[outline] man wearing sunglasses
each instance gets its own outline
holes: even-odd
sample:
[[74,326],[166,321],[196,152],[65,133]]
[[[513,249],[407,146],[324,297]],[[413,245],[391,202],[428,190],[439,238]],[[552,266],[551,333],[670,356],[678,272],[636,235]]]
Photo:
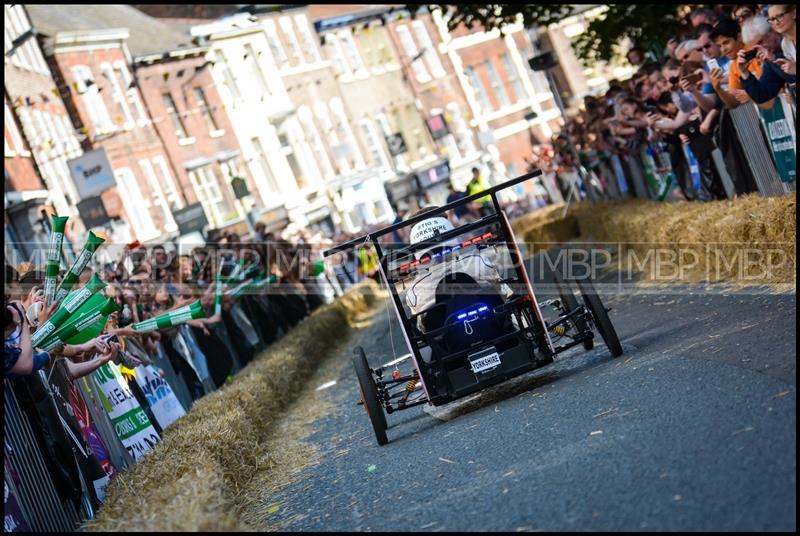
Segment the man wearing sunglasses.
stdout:
[[[698,91],[695,87],[690,89],[691,92],[698,104],[704,112],[708,112],[720,105],[720,101],[708,76],[712,68],[718,67],[722,72],[723,80],[727,80],[731,60],[727,56],[723,55],[720,48],[710,37],[715,28],[708,24],[701,24],[696,29],[696,50],[703,55],[703,70],[705,74],[703,87]],[[723,83],[723,87],[727,88],[727,83]]]

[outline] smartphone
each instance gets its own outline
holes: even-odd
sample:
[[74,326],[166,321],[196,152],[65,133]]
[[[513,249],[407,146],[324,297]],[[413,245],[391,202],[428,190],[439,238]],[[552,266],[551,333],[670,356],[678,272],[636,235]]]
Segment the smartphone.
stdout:
[[116,334],[105,337],[105,342],[107,343],[119,343],[118,337]]
[[721,69],[721,68],[718,62],[715,58],[711,58],[707,60],[706,59],[706,64],[709,70],[709,72],[714,69]]
[[757,56],[758,52],[756,49],[752,49],[752,50],[745,52],[744,55],[745,60],[749,62],[750,61],[752,60]]
[[686,80],[691,84],[696,84],[701,81],[703,77],[702,74],[698,73],[694,73],[692,74],[686,75],[682,78]]

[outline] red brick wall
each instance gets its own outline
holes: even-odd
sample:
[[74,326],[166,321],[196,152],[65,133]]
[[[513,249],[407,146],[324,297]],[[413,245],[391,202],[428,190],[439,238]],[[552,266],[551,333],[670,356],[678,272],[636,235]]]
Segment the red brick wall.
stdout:
[[[30,149],[24,136],[21,126],[13,116],[5,116],[4,121],[4,133],[7,144],[14,153],[12,157],[6,153],[4,158],[5,180],[5,190],[23,191],[28,190],[38,190],[46,188],[40,178],[33,158],[30,154]],[[9,122],[14,122],[20,139],[23,143],[23,147],[16,146],[9,129]],[[13,109],[11,104],[6,98],[6,104],[9,110]],[[19,151],[28,151],[28,156],[23,156]]]
[[[244,164],[239,144],[212,77],[210,64],[207,64],[203,55],[138,66],[137,72],[140,82],[139,89],[154,120],[154,125],[160,134],[169,158],[173,164],[173,173],[186,196],[186,203],[191,204],[197,202],[197,197],[183,163],[201,157],[211,158],[215,175],[221,179],[220,189],[232,207],[234,202],[234,195],[227,183],[229,178],[223,177],[217,161],[213,158],[215,154],[235,150],[240,151],[237,161],[238,167],[244,174],[251,192],[257,191],[248,167]],[[196,142],[186,145],[181,145],[173,123],[166,109],[163,96],[167,93],[171,95],[188,136],[194,138]],[[195,88],[201,88],[211,115],[217,127],[214,138],[210,135],[211,131],[205,120],[195,94]]]

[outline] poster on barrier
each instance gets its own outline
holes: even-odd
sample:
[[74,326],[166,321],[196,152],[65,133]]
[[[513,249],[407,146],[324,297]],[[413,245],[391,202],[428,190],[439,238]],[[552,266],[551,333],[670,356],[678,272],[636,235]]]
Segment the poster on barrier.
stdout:
[[[104,471],[109,478],[117,475],[117,470],[110,460],[110,456],[107,448],[95,424],[91,418],[88,408],[79,391],[78,387],[74,381],[69,381],[68,386],[69,390],[68,395],[68,399],[80,428],[84,437]],[[105,496],[105,490],[98,490],[98,497],[102,502],[100,495]]]
[[112,422],[117,435],[134,460],[137,461],[161,440],[147,416],[132,393],[116,364],[109,362],[97,369],[93,374],[94,380],[100,388],[102,396],[102,403]]
[[157,421],[162,430],[184,415],[186,412],[167,382],[152,365],[141,365],[136,368],[135,380],[144,393],[153,415]]
[[759,110],[765,125],[771,150],[782,182],[787,183],[796,181],[796,145],[793,134],[790,119],[785,112],[781,99],[773,99],[770,109],[760,105]]

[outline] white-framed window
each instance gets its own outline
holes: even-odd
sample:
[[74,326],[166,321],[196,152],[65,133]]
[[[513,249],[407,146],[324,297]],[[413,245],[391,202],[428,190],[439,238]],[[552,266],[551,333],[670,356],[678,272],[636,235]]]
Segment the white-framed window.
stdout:
[[52,137],[48,131],[44,119],[44,115],[41,110],[34,109],[31,114],[33,120],[35,135],[35,149],[37,149],[40,154],[46,154],[52,158],[52,155],[44,152],[51,148],[49,144],[52,142]]
[[461,156],[459,147],[454,135],[451,133],[441,138],[441,139],[447,148],[448,154],[451,160],[460,160]]
[[[10,110],[7,103],[4,103],[5,123],[6,128],[11,138],[12,145],[11,150],[16,153],[18,153],[23,156],[29,156],[30,152],[25,149],[25,145],[22,138],[13,115]],[[6,148],[8,153],[9,144],[6,141]]]
[[469,155],[476,152],[476,147],[472,132],[469,128],[461,113],[461,110],[456,102],[451,102],[446,105],[448,115],[447,119],[452,131],[456,134],[459,147],[461,151],[464,155]]
[[[24,43],[19,46],[11,56],[10,59],[13,64],[26,69],[44,74],[49,74],[49,69],[38,45],[35,38],[29,37]],[[4,30],[6,42],[6,52],[11,48],[13,39],[23,34],[32,27],[27,17],[21,4],[9,4],[4,6],[5,10]]]
[[253,79],[257,83],[252,86],[256,95],[270,95],[271,93],[268,83],[260,66],[256,53],[251,44],[248,43],[244,45],[244,58]]
[[340,31],[338,35],[346,53],[349,62],[356,74],[365,74],[366,70],[365,66],[352,35],[352,33],[348,30]]
[[114,128],[107,109],[91,71],[88,66],[82,65],[76,65],[72,67],[72,73],[77,86],[78,92],[81,96],[93,127],[100,132],[109,131]]
[[152,161],[161,176],[162,182],[165,186],[167,199],[170,207],[174,209],[179,209],[183,208],[184,204],[177,191],[176,184],[170,171],[164,156],[160,155],[152,158]]
[[370,119],[365,118],[358,123],[364,140],[369,151],[371,164],[383,167],[389,167],[389,162],[386,154],[384,151],[384,145],[376,133],[374,125]]
[[260,140],[258,137],[252,137],[251,142],[254,153],[254,158],[258,165],[262,175],[272,191],[275,193],[280,193],[280,188],[271,169],[268,159]]
[[334,97],[329,104],[331,110],[334,116],[338,133],[340,139],[345,140],[350,144],[350,149],[353,161],[353,167],[360,169],[365,167],[364,159],[352,131],[343,103],[339,97]]
[[508,54],[504,52],[500,57],[506,76],[510,82],[514,95],[513,101],[516,102],[525,98],[526,94],[517,72]]
[[320,62],[321,58],[312,33],[310,29],[308,21],[305,15],[300,14],[294,17],[295,24],[301,37],[302,44],[306,57],[311,59],[311,63]]
[[288,61],[286,54],[278,36],[274,20],[269,19],[264,21],[264,27],[269,47],[276,64],[279,68],[284,66]]
[[59,133],[52,115],[45,110],[42,114],[42,118],[49,137],[50,144],[49,148],[51,157],[54,158],[64,155],[66,152],[61,142]]
[[297,114],[306,136],[310,143],[311,149],[317,162],[319,168],[323,174],[329,176],[334,174],[333,168],[326,150],[313,119],[313,115],[310,109],[306,106],[300,106],[298,110]]
[[152,198],[155,204],[161,211],[166,222],[164,227],[165,231],[170,232],[177,230],[177,226],[173,217],[165,195],[157,178],[151,162],[145,159],[138,161],[139,166],[147,180],[152,192]]
[[314,106],[314,112],[319,120],[326,135],[337,165],[339,173],[346,173],[350,172],[351,168],[350,162],[343,153],[341,149],[341,141],[336,129],[334,127],[329,114],[328,108],[322,101],[317,101]]
[[228,221],[236,218],[237,212],[230,207],[219,187],[219,183],[211,165],[206,165],[195,169],[189,172],[189,177],[198,199],[202,206],[207,217],[214,227],[219,227]]
[[[408,28],[406,25],[398,25],[395,29],[408,59],[410,60],[417,57],[419,52]],[[410,64],[418,81],[423,83],[432,80],[421,58],[418,58]]]
[[219,130],[218,126],[208,105],[203,88],[198,86],[193,89],[193,91],[197,105],[201,112],[201,114],[206,125],[210,133]]
[[127,95],[128,101],[132,106],[136,116],[136,121],[140,124],[144,124],[148,122],[148,118],[139,96],[138,90],[134,84],[130,73],[124,61],[118,60],[113,63],[113,69],[120,77],[126,89],[125,91]]
[[66,115],[58,115],[57,117],[61,125],[61,128],[64,133],[65,140],[68,140],[70,150],[73,154],[77,153],[76,156],[82,152],[81,146],[77,138],[74,134],[74,128],[69,119]]
[[[116,104],[118,109],[117,111],[118,115],[114,117],[114,121],[115,125],[122,126],[126,128],[132,128],[133,124],[133,118],[127,104],[125,94],[124,94],[113,70],[111,64],[104,62],[100,65],[103,76],[110,82],[112,90],[112,99]],[[116,121],[119,117],[123,121]]]
[[335,34],[331,33],[326,33],[324,37],[325,44],[328,51],[328,56],[331,60],[336,74],[341,75],[350,74],[350,69],[344,56],[344,53],[341,45]]
[[281,151],[289,165],[295,180],[299,189],[302,190],[310,186],[310,178],[307,172],[306,166],[301,163],[303,159],[299,153],[300,139],[293,118],[283,122],[278,129],[277,133],[281,147]]
[[180,140],[188,138],[188,134],[182,119],[178,113],[174,99],[170,93],[166,93],[162,95],[163,104],[166,111],[170,118],[176,137]]
[[[379,126],[380,130],[384,137],[384,143],[391,136],[392,136],[394,132],[391,127],[388,117],[384,113],[375,114],[374,118]],[[405,154],[400,154],[393,156],[395,165],[399,170],[404,170],[408,169],[405,157]]]
[[284,34],[289,45],[290,53],[297,64],[301,64],[305,63],[304,57],[298,41],[290,18],[288,17],[280,17],[279,22],[281,29]]
[[134,175],[132,171],[128,168],[119,168],[114,170],[114,173],[124,206],[130,222],[137,239],[141,241],[145,241],[157,237],[160,233],[156,228],[149,211],[150,203],[149,198],[143,195]]
[[487,59],[483,62],[493,90],[499,103],[499,107],[508,106],[510,102],[504,88],[498,73],[491,59]]
[[438,53],[432,42],[424,22],[420,20],[414,20],[411,24],[420,45],[424,50],[424,57],[430,69],[433,76],[437,78],[441,78],[446,74],[441,63]]
[[492,107],[485,89],[478,75],[473,66],[467,66],[465,70],[476,97],[481,106],[486,110],[491,110]]
[[221,70],[224,78],[224,84],[227,88],[232,101],[241,99],[241,93],[236,80],[229,63],[222,49],[216,49],[215,53],[217,60],[215,67]]

